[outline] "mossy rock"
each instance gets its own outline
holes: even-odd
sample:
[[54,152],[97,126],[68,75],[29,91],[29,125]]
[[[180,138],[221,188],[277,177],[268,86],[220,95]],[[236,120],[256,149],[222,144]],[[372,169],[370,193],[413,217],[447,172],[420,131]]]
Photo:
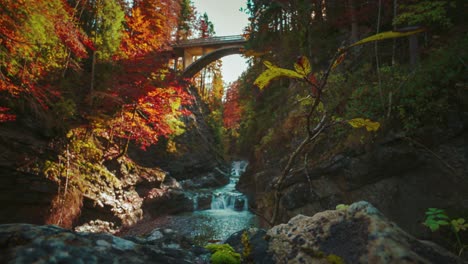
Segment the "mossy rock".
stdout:
[[241,258],[240,254],[235,252],[233,248],[230,245],[226,244],[210,244],[204,247],[209,250],[212,254],[211,258],[210,259],[211,263],[216,264],[240,264],[241,262]]

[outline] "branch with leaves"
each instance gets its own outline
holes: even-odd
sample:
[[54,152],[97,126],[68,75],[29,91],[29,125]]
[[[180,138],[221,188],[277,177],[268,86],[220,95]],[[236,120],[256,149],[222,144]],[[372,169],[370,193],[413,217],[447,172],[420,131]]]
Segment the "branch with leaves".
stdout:
[[[424,29],[418,28],[417,29],[398,31],[392,31],[380,33],[361,40],[348,46],[339,48],[335,54],[326,70],[321,75],[317,80],[316,74],[312,70],[309,60],[305,56],[300,57],[294,65],[294,70],[286,69],[278,67],[266,60],[264,64],[267,69],[259,75],[254,84],[262,90],[270,84],[273,80],[284,77],[298,80],[305,83],[310,87],[309,94],[314,100],[306,116],[306,136],[296,148],[292,151],[282,172],[273,185],[274,195],[273,214],[271,220],[267,222],[271,225],[277,224],[279,220],[280,201],[282,197],[283,183],[291,171],[297,156],[303,152],[305,147],[317,139],[322,132],[333,125],[341,123],[345,123],[354,128],[365,128],[370,132],[379,130],[380,123],[376,122],[360,117],[349,120],[339,121],[332,121],[326,110],[319,111],[319,106],[324,104],[322,97],[330,74],[335,69],[344,61],[347,51],[353,47],[364,44],[382,40],[404,37],[416,34],[424,31]],[[313,127],[313,117],[318,117],[318,123]],[[321,106],[320,109],[325,109]]]

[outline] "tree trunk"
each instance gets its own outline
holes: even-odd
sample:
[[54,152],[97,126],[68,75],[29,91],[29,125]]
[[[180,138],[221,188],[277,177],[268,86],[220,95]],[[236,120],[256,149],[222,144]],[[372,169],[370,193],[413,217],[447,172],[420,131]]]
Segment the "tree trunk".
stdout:
[[[375,53],[376,65],[376,69],[378,80],[379,95],[381,103],[382,109],[383,110],[385,110],[385,105],[383,97],[382,85],[380,69],[380,62],[378,46],[378,42],[374,42]],[[378,13],[377,20],[376,33],[377,35],[380,31],[381,18],[382,6],[382,0],[378,0]]]
[[354,0],[348,0],[348,4],[351,17],[351,36],[350,40],[352,44],[353,43],[357,42],[359,37],[358,34],[358,24],[357,20],[355,7],[354,2]]
[[410,60],[410,64],[412,68],[415,68],[417,65],[419,61],[419,48],[418,39],[417,35],[413,35],[409,36],[409,42]]
[[[396,46],[397,40],[395,39],[393,39],[392,54],[392,65],[393,67],[396,63]],[[399,1],[395,0],[393,2],[393,19],[395,19],[397,15],[398,3],[398,2]],[[393,28],[394,32],[396,30],[396,26],[394,24]]]

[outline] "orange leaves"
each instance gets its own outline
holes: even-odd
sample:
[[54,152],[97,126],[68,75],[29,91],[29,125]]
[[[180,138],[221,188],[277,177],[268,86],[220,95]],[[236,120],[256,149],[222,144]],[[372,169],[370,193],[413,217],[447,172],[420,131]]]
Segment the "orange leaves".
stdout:
[[150,52],[156,51],[165,45],[167,45],[171,38],[172,29],[176,28],[179,6],[176,1],[168,0],[147,0],[145,1],[139,1],[135,3],[131,11],[131,15],[126,17],[126,23],[128,28],[123,38],[122,47],[127,56],[139,56],[147,54]]
[[346,57],[346,53],[344,51],[334,62],[332,66],[332,70],[333,70],[337,67],[343,62]]
[[84,58],[88,57],[88,53],[86,47],[91,48],[89,49],[94,49],[94,46],[91,40],[85,35],[80,32],[74,25],[71,21],[62,20],[56,21],[55,26],[55,32],[62,41],[64,45],[72,51],[74,55],[80,58]]

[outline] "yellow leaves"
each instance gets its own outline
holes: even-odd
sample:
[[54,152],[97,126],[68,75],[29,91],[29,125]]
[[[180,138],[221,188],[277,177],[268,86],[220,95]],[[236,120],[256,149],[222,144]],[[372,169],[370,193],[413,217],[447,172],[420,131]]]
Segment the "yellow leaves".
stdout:
[[176,153],[177,151],[177,146],[175,142],[173,141],[175,140],[169,139],[167,143],[166,149],[168,153]]
[[305,77],[301,74],[295,71],[278,67],[274,65],[270,62],[265,60],[264,64],[268,69],[266,70],[255,80],[254,85],[258,86],[261,89],[265,88],[272,80],[282,77],[286,77],[300,79]]
[[458,218],[460,219],[455,219],[451,220],[451,224],[455,231],[456,232],[464,231],[468,230],[468,224],[464,218]]
[[296,72],[306,77],[308,76],[311,71],[311,66],[309,61],[305,56],[301,56],[298,60],[294,65]]
[[386,39],[390,39],[403,37],[412,35],[423,32],[426,30],[423,28],[419,28],[419,29],[407,31],[389,31],[380,33],[363,39],[348,46],[347,48],[349,48],[367,43]]
[[368,119],[359,118],[355,118],[347,121],[353,128],[358,128],[365,127],[367,131],[371,132],[372,131],[377,131],[380,127],[380,123],[378,122],[374,122]]
[[268,61],[264,61],[264,65],[268,68],[255,80],[254,85],[258,86],[261,89],[265,88],[272,80],[282,77],[285,77],[299,79],[307,78],[311,72],[311,66],[309,60],[302,55],[294,65],[295,71],[278,67],[274,65]]

